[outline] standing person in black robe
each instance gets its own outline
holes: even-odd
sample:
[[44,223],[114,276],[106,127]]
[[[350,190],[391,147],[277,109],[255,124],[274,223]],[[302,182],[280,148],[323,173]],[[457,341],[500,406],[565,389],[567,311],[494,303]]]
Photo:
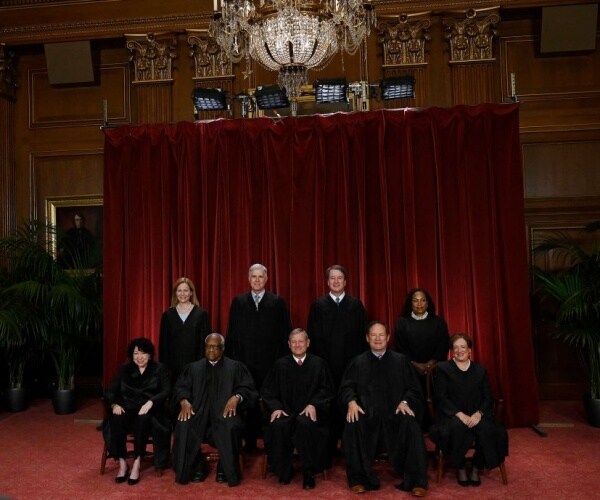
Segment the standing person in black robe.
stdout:
[[261,397],[270,416],[265,432],[265,446],[271,468],[278,475],[280,484],[290,484],[293,474],[292,455],[295,447],[299,454],[303,473],[303,489],[311,489],[315,487],[314,473],[321,471],[328,466],[327,440],[329,432],[329,423],[328,414],[330,403],[334,396],[333,384],[330,371],[325,361],[320,357],[307,353],[310,342],[306,331],[297,327],[290,333],[288,342],[291,353],[279,359],[265,380],[261,390]]
[[[508,436],[505,428],[493,419],[493,400],[486,369],[482,366],[470,360],[472,341],[468,335],[460,333],[452,336],[451,345],[453,356],[452,360],[439,363],[435,371],[435,379],[434,390],[437,415],[436,423],[431,428],[431,437],[457,469],[457,481],[462,486],[480,486],[480,470],[487,468],[491,469],[500,465],[508,454]],[[465,455],[474,442],[475,448],[470,476],[467,475]]]
[[[367,322],[367,314],[365,308],[360,299],[347,294],[345,290],[347,282],[347,271],[342,265],[333,265],[326,270],[327,285],[329,289],[329,293],[318,298],[313,302],[309,314],[307,326],[308,334],[311,340],[311,352],[325,359],[329,365],[332,372],[336,392],[339,387],[340,382],[345,369],[351,359],[367,349],[365,338]],[[341,437],[345,420],[345,413],[335,407],[331,413],[331,429],[329,446],[332,454],[336,454],[338,441]]]
[[162,315],[160,326],[159,349],[159,358],[170,370],[172,382],[175,383],[181,372],[186,365],[201,358],[204,354],[204,345],[205,339],[211,331],[208,315],[206,311],[199,306],[194,284],[190,279],[182,277],[175,282],[172,289],[171,305]]
[[[135,485],[139,482],[141,461],[145,454],[148,437],[153,435],[154,464],[157,469],[164,469],[167,464],[170,441],[170,430],[164,415],[164,405],[170,391],[171,385],[164,365],[153,360],[154,346],[148,338],[138,338],[131,341],[128,347],[128,356],[131,361],[121,366],[105,393],[105,402],[110,408],[110,415],[103,429],[109,455],[119,460],[119,470],[114,482]],[[134,460],[130,474],[127,462],[126,441],[129,431],[134,435]]]
[[[418,374],[422,390],[426,395],[426,376],[435,367],[438,362],[447,360],[449,335],[447,325],[443,318],[436,315],[434,303],[429,293],[425,289],[416,288],[408,292],[401,314],[396,323],[394,340],[396,350],[406,356]],[[424,414],[423,427],[425,431],[432,422],[429,414]]]
[[419,423],[423,410],[423,397],[414,372],[404,355],[387,349],[390,336],[386,325],[376,321],[368,326],[367,341],[371,349],[352,360],[344,374],[339,391],[339,402],[347,411],[342,443],[346,462],[348,483],[352,491],[356,493],[379,489],[380,483],[372,468],[377,453],[388,452],[391,463],[397,473],[403,477],[403,482],[395,487],[416,496],[425,496],[428,482],[426,449]]
[[225,340],[219,333],[212,333],[205,340],[205,358],[187,365],[174,387],[172,402],[174,408],[179,408],[178,420],[174,430],[173,463],[176,474],[176,483],[203,482],[209,472],[202,459],[201,444],[207,442],[217,447],[220,456],[216,477],[217,482],[227,482],[229,486],[237,486],[240,482],[239,457],[241,434],[244,424],[239,411],[239,405],[250,407],[255,404],[258,394],[248,369],[241,363],[223,356]]
[[[230,307],[227,335],[227,354],[230,358],[238,360],[247,366],[258,387],[262,386],[263,381],[277,359],[287,353],[287,339],[292,326],[287,305],[283,299],[275,294],[264,289],[268,279],[267,268],[261,264],[254,264],[249,268],[248,279],[252,290],[234,298]],[[245,440],[245,448],[248,452],[256,449],[256,441],[261,431],[262,421],[259,407],[248,410]]]

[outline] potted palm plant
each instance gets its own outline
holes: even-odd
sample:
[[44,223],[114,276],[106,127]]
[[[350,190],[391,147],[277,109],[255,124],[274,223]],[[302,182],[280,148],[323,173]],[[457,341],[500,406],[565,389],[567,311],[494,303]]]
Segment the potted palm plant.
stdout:
[[535,249],[539,252],[551,252],[556,265],[553,270],[543,270],[538,267],[534,268],[534,275],[537,285],[545,295],[554,299],[558,305],[556,317],[556,337],[574,348],[589,379],[591,392],[585,397],[585,402],[588,418],[591,425],[600,427],[600,241],[597,236],[600,229],[600,220],[586,226],[584,230],[591,237],[584,243],[566,235],[559,235],[545,241]]
[[22,224],[13,235],[0,239],[0,251],[11,263],[14,283],[7,288],[7,292],[19,298],[21,302],[29,306],[41,323],[43,332],[42,339],[43,353],[51,358],[56,377],[56,387],[53,397],[56,413],[69,413],[75,410],[74,397],[75,373],[86,349],[90,348],[100,335],[102,308],[101,272],[97,269],[85,269],[75,266],[65,270],[57,261],[51,250],[51,243],[56,234],[54,226],[34,220]]
[[44,325],[30,305],[23,301],[11,291],[6,289],[6,282],[0,285],[0,349],[3,353],[5,358],[9,377],[9,385],[7,391],[6,402],[7,410],[16,412],[26,410],[28,403],[28,392],[24,382],[25,369],[27,362],[35,352],[39,350],[44,330]]

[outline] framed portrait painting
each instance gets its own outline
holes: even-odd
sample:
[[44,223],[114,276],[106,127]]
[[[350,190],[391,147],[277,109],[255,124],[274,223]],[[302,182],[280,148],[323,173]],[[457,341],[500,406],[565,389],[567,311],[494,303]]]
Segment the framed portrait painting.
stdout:
[[51,244],[53,254],[61,266],[67,269],[94,269],[102,266],[103,207],[103,200],[101,195],[91,195],[87,196],[59,197],[46,198],[47,221],[56,227],[56,233]]

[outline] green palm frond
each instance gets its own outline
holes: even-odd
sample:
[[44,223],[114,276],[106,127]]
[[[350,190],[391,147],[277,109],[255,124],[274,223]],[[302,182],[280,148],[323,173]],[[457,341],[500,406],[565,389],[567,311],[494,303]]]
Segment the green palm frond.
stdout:
[[552,252],[553,264],[559,268],[555,271],[547,271],[534,267],[533,274],[536,285],[546,296],[554,299],[558,304],[558,311],[556,316],[557,330],[556,337],[576,349],[583,366],[590,378],[592,397],[600,397],[600,242],[595,232],[600,229],[600,220],[587,225],[584,231],[595,234],[588,245],[583,245],[574,239],[560,233],[536,247],[535,252]]

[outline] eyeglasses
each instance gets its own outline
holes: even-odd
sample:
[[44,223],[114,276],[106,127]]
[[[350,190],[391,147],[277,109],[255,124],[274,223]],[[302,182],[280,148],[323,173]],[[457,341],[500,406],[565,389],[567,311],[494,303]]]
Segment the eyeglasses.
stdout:
[[219,350],[223,348],[223,346],[219,345],[208,345],[208,343],[205,347],[206,350]]

